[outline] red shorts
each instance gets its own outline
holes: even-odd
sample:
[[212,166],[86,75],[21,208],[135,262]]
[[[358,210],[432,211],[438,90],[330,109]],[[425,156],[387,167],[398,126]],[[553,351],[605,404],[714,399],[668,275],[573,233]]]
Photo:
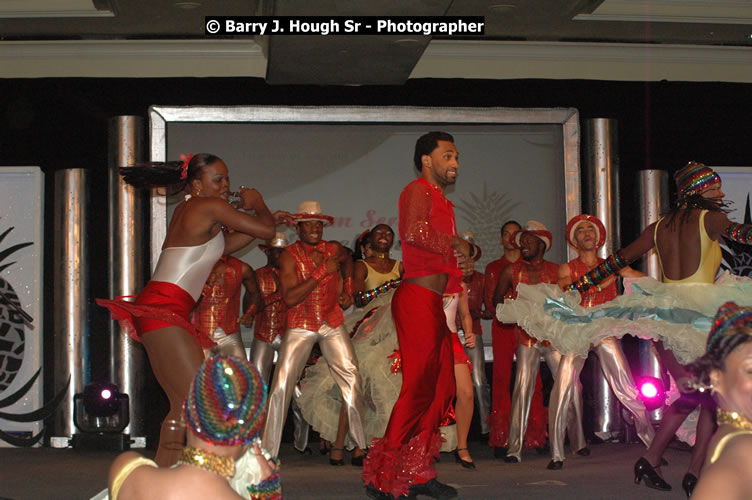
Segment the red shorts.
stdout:
[[130,297],[119,297],[113,300],[105,299],[96,299],[97,304],[109,309],[113,319],[119,322],[121,329],[134,339],[140,341],[142,336],[147,332],[171,326],[178,326],[182,328],[195,338],[198,344],[205,348],[210,348],[216,345],[212,340],[198,332],[190,321],[190,314],[196,303],[190,294],[175,284],[158,281],[149,281],[145,287],[134,301],[124,300]]

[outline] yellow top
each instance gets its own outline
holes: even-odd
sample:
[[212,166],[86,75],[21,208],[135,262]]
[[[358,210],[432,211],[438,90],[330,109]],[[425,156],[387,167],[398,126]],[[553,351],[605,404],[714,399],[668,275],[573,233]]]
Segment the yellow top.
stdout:
[[[706,232],[704,224],[704,220],[707,210],[703,210],[700,215],[699,220],[699,229],[701,252],[700,261],[697,269],[694,274],[686,278],[679,280],[672,280],[666,277],[663,268],[662,260],[656,244],[656,250],[663,275],[663,282],[668,283],[714,283],[716,274],[721,264],[722,255],[719,243],[711,239]],[[656,242],[656,238],[658,226],[663,219],[662,217],[655,225],[654,234],[654,245]]]
[[110,500],[117,500],[121,486],[132,472],[139,467],[148,465],[149,466],[157,468],[157,464],[152,460],[142,457],[135,457],[124,465],[118,472],[114,478],[110,490]]
[[720,457],[723,451],[723,450],[730,440],[737,436],[749,434],[752,434],[752,431],[748,430],[740,430],[738,431],[731,432],[721,438],[718,442],[715,447],[709,455],[710,456],[709,463],[711,464],[716,462]]
[[391,271],[387,273],[381,273],[377,271],[364,260],[362,262],[364,263],[367,269],[367,275],[365,279],[365,291],[371,290],[392,279],[400,279],[400,269],[399,271],[400,261],[396,261]]

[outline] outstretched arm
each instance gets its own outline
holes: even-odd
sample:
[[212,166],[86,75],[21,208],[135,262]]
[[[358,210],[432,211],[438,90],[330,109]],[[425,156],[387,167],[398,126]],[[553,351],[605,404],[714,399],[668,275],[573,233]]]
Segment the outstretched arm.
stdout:
[[732,241],[749,245],[752,245],[752,225],[748,224],[742,224],[731,221],[724,212],[710,211],[705,217],[705,228],[710,238],[717,241],[722,235]]

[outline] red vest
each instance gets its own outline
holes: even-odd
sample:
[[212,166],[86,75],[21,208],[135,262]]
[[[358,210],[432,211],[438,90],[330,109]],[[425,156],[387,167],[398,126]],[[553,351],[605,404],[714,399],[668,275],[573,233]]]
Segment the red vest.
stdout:
[[[615,298],[618,294],[615,279],[612,283],[599,291],[597,287],[592,287],[587,291],[581,293],[581,305],[584,307],[591,307],[602,304]],[[567,263],[568,264],[572,281],[576,281],[584,275],[590,270],[579,257],[578,257]],[[598,258],[599,264],[606,259]]]
[[[335,328],[343,323],[343,314],[338,304],[339,286],[338,272],[329,275],[300,303],[288,310],[287,328],[302,328],[316,333],[325,322],[329,327]],[[310,255],[316,249],[323,253],[325,259],[337,252],[336,247],[333,243],[324,241],[315,247],[298,242],[287,247],[285,251],[292,256],[296,264],[296,272],[298,283],[302,283],[308,279],[317,267]]]
[[[232,256],[223,256],[217,263],[211,272],[202,292],[202,297],[194,311],[193,324],[200,333],[211,336],[217,328],[222,328],[227,335],[239,332],[240,328],[238,323],[240,308],[240,300],[242,284],[242,261]],[[224,263],[224,271],[216,271]]]
[[257,270],[256,275],[260,292],[264,301],[265,306],[261,313],[257,314],[254,330],[254,336],[259,340],[269,343],[273,342],[277,336],[282,336],[286,327],[287,319],[287,308],[278,289],[279,275],[279,270],[271,266],[267,265]]

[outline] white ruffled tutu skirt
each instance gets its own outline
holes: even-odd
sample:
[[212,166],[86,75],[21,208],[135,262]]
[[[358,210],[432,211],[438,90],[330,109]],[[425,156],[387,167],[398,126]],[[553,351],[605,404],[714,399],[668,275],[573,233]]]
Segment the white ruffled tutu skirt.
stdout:
[[683,364],[689,363],[704,353],[707,337],[717,310],[724,302],[733,301],[742,306],[752,306],[752,279],[726,273],[714,284],[692,283],[662,283],[651,278],[625,279],[625,288],[631,287],[631,293],[626,293],[602,305],[586,308],[580,306],[580,295],[577,291],[562,292],[558,286],[546,284],[518,285],[517,299],[497,305],[497,317],[501,322],[518,324],[532,337],[550,342],[553,348],[564,354],[586,356],[591,347],[604,338],[613,336],[618,337],[628,334],[642,338],[662,341],[666,348],[672,350],[678,361]]

